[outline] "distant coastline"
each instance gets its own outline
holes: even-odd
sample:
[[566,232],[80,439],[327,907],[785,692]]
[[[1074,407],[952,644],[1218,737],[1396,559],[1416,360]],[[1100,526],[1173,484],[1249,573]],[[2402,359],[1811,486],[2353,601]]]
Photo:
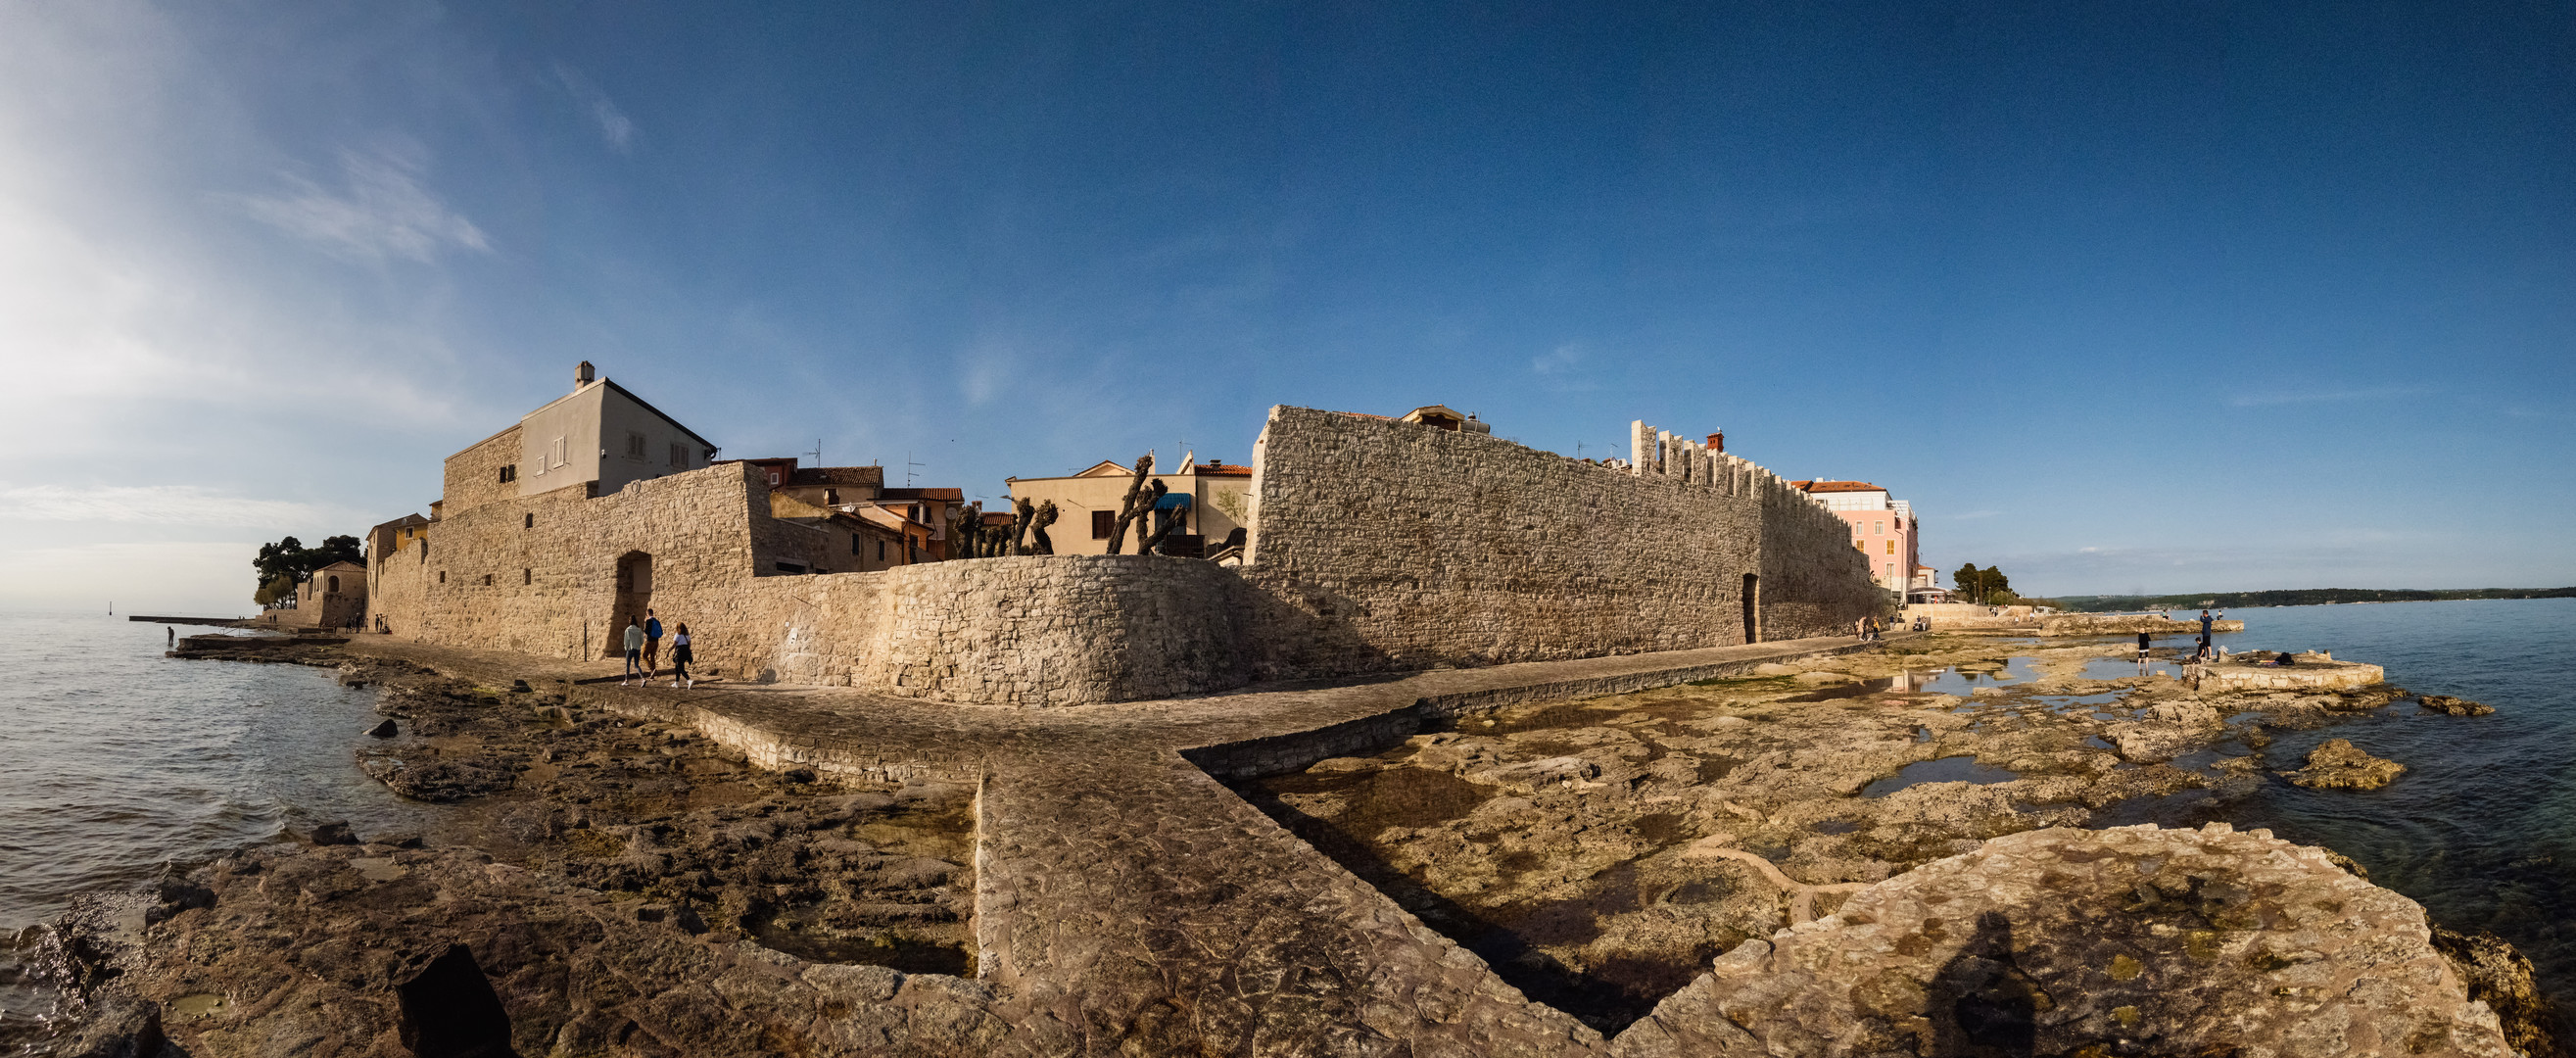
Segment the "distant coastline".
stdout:
[[2390,602],[2566,598],[2576,597],[2576,587],[2418,590],[2420,589],[2309,589],[2155,595],[2059,596],[2056,601],[2060,609],[2075,612],[2106,612],[2207,607],[2218,609]]

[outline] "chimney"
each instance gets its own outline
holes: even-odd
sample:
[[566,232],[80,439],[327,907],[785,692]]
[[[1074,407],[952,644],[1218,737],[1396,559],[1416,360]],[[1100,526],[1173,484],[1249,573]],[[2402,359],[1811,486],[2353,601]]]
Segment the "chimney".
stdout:
[[1709,450],[1720,453],[1724,452],[1724,433],[1720,431],[1707,435],[1706,445]]
[[591,363],[585,360],[578,364],[576,370],[576,390],[595,381],[595,368]]

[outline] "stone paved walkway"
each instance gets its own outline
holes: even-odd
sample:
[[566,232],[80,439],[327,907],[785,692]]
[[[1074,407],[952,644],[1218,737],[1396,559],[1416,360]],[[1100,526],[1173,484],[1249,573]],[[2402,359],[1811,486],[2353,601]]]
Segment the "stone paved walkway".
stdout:
[[[1743,672],[1761,663],[1869,648],[1845,637],[1655,654],[1417,673],[1367,681],[1257,687],[1223,695],[1047,710],[1009,710],[943,705],[828,688],[708,685],[691,691],[592,684],[571,687],[573,704],[691,725],[768,766],[896,780],[930,776],[980,783],[976,922],[982,978],[1005,995],[1009,1054],[1542,1055],[1610,1053],[1609,1041],[1564,1012],[1530,1001],[1469,954],[1242,800],[1215,778],[1293,771],[1322,758],[1384,749],[1446,715],[1517,703],[1618,693]],[[431,647],[368,636],[350,642],[351,652],[409,659],[482,682],[577,680],[613,673],[615,666]],[[1644,1038],[1623,1041],[1617,1054],[1659,1054]]]

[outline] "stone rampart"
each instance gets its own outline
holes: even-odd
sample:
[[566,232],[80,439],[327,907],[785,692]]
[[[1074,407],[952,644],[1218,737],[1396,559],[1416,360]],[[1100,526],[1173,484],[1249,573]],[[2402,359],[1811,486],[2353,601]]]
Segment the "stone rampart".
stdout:
[[443,469],[443,509],[450,514],[519,495],[519,485],[502,476],[503,468],[518,464],[522,452],[521,427],[514,425],[448,458]]
[[1043,706],[1195,693],[1241,684],[1242,590],[1230,572],[1208,563],[1157,556],[1028,557],[914,565],[867,573],[784,575],[773,572],[779,557],[804,558],[808,529],[768,517],[766,487],[743,465],[725,465],[636,483],[594,499],[581,488],[490,501],[436,522],[434,531],[375,562],[375,597],[392,633],[427,642],[571,658],[616,657],[626,621],[649,605],[671,629],[689,624],[700,669],[753,680],[855,686],[898,695],[978,703]]
[[1263,632],[1253,664],[1263,678],[1566,659],[1727,645],[1832,633],[1885,605],[1843,523],[1776,475],[1743,460],[1673,441],[1657,444],[1654,462],[1623,471],[1473,433],[1308,409],[1278,407],[1255,450],[1254,528],[1243,578],[1260,593],[1249,623]]
[[569,658],[617,658],[624,627],[650,606],[668,627],[690,625],[699,669],[735,679],[849,686],[909,697],[992,705],[1053,706],[1214,692],[1259,679],[1308,678],[1677,650],[1834,633],[1885,604],[1839,520],[1767,470],[1675,441],[1653,466],[1633,474],[1478,435],[1306,409],[1276,408],[1257,452],[1252,560],[1239,570],[1159,555],[1030,556],[919,564],[872,572],[790,574],[834,561],[827,535],[772,517],[768,487],[747,464],[724,465],[634,482],[606,496],[578,486],[530,496],[487,494],[481,458],[450,461],[481,501],[445,513],[424,537],[371,561],[373,611],[394,634],[433,643]]

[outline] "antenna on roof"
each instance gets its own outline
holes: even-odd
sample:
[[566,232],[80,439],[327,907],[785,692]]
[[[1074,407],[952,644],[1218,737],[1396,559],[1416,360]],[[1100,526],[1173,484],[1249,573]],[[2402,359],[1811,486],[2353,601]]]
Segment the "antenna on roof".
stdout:
[[915,474],[913,468],[926,465],[912,460],[912,451],[908,448],[906,464],[906,488],[913,487]]
[[813,460],[813,465],[819,467],[822,465],[821,444],[821,439],[818,438],[814,449],[809,453],[800,453],[812,455]]

